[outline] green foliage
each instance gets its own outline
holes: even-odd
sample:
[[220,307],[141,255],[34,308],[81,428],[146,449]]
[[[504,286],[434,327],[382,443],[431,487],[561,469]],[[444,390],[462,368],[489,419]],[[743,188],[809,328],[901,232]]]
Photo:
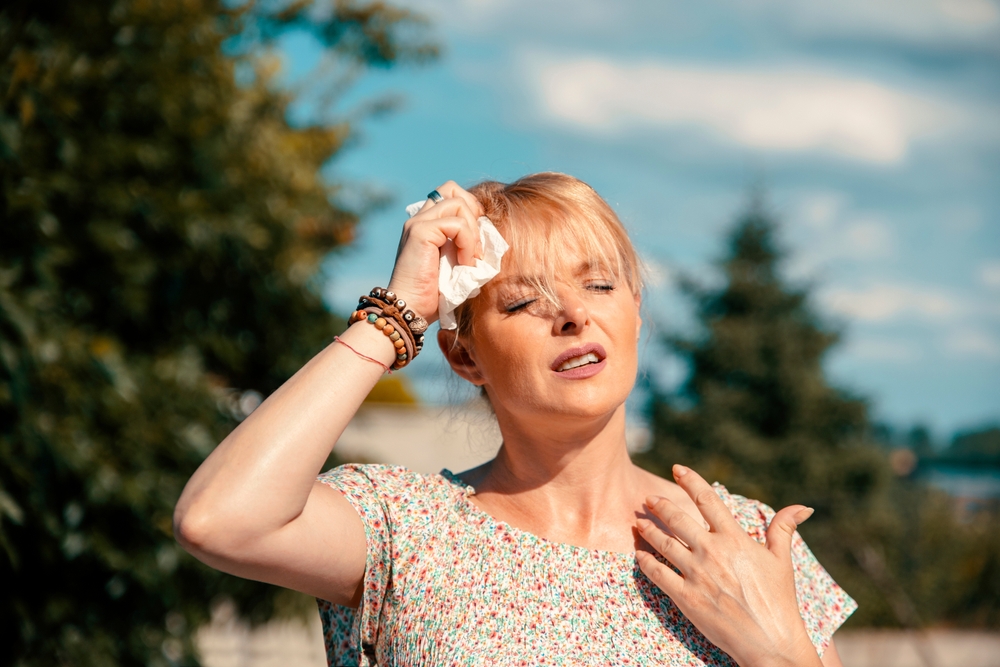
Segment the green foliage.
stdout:
[[987,428],[959,433],[953,439],[946,453],[953,457],[959,457],[974,461],[988,461],[996,465],[1000,462],[1000,427],[993,426]]
[[308,2],[231,4],[220,0],[95,0],[84,2],[11,2],[0,8],[0,566],[0,625],[6,628],[3,663],[19,665],[99,665],[193,664],[189,632],[205,619],[209,599],[227,594],[254,620],[298,603],[276,589],[218,574],[184,554],[172,539],[171,517],[174,504],[191,472],[261,394],[270,392],[327,342],[342,323],[326,311],[312,282],[321,257],[351,239],[357,216],[336,203],[337,188],[321,181],[319,168],[341,150],[352,131],[347,124],[293,129],[286,121],[288,97],[274,89],[268,42],[285,29],[309,30],[353,67],[431,56],[433,48],[417,40],[420,18],[383,4],[339,1],[324,9]]
[[733,492],[759,499],[777,508],[797,503],[815,507],[816,513],[800,530],[822,563],[861,605],[853,624],[914,626],[942,620],[996,626],[1000,620],[996,520],[959,525],[948,499],[911,481],[895,478],[885,449],[875,445],[865,401],[829,384],[822,369],[823,358],[839,338],[819,320],[809,305],[808,291],[788,286],[780,276],[782,254],[775,244],[775,225],[758,202],[736,224],[721,268],[726,282],[718,289],[705,289],[687,280],[683,287],[695,304],[701,330],[693,337],[671,337],[666,344],[690,363],[690,377],[675,396],[654,392],[649,413],[653,434],[652,448],[637,457],[638,463],[661,475],[669,475],[672,463],[689,464],[709,479],[723,482]]

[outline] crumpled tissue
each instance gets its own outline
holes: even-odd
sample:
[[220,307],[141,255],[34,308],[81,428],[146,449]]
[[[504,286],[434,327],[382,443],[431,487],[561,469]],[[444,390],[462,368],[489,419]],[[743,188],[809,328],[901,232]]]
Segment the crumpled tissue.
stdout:
[[[442,247],[439,272],[439,324],[442,329],[457,329],[454,311],[469,298],[475,297],[479,292],[481,287],[500,272],[502,255],[510,248],[487,216],[480,216],[478,220],[480,232],[480,239],[483,249],[483,259],[477,259],[474,266],[460,265],[457,260],[457,248],[451,239]],[[426,200],[407,205],[406,212],[410,218],[421,210]]]

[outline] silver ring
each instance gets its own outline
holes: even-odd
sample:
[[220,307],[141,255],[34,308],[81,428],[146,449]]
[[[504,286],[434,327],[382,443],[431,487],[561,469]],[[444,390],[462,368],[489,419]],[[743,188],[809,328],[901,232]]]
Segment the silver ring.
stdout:
[[435,203],[440,202],[444,197],[435,189],[430,192],[426,197]]

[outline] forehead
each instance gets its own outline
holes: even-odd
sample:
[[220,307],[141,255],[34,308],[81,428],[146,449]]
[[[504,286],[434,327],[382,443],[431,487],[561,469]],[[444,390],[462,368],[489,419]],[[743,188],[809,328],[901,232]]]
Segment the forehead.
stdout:
[[491,283],[499,287],[525,285],[535,285],[554,280],[570,280],[588,277],[597,274],[607,274],[612,270],[603,261],[573,253],[568,253],[564,256],[556,258],[546,266],[548,272],[531,263],[513,261],[517,258],[512,258],[510,262],[503,263],[500,273]]

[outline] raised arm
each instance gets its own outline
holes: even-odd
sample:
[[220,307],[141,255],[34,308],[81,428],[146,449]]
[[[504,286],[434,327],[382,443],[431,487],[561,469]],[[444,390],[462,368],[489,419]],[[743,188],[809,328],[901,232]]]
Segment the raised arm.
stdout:
[[[174,532],[182,546],[206,564],[232,574],[292,588],[338,604],[357,605],[366,559],[365,531],[359,515],[340,493],[315,481],[332,448],[384,370],[395,358],[394,347],[387,337],[368,323],[359,321],[339,336],[345,344],[331,343],[270,396],[213,451],[188,482],[174,511]],[[437,203],[429,201],[404,227],[390,288],[428,321],[436,320],[439,249],[449,239],[455,240],[461,264],[474,264],[479,236],[476,220],[482,211],[476,199],[451,181],[438,189],[445,199]]]

